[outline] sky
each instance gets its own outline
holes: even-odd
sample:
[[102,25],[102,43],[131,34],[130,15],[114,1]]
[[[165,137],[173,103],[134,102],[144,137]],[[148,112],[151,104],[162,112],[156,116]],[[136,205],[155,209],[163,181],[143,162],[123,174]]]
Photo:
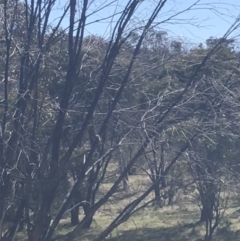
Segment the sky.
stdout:
[[[158,25],[158,29],[167,31],[170,36],[180,40],[182,39],[191,41],[197,43],[203,42],[210,37],[221,37],[239,16],[240,12],[240,0],[168,0],[168,1],[156,19],[157,22],[162,22]],[[121,10],[129,0],[93,0],[90,8],[89,13],[106,5],[107,4],[111,4],[107,7],[105,7],[100,11],[92,15],[88,18],[88,23],[92,22],[92,24],[87,25],[87,34],[95,34],[106,37],[111,30],[114,23],[117,19],[117,17],[109,18],[105,20],[101,20],[102,18],[106,18]],[[155,5],[158,0],[144,0],[140,7],[136,11],[133,25],[139,26],[142,22],[148,18]],[[67,0],[59,0],[58,10],[57,8],[51,17],[51,21],[52,21],[60,16],[62,7]],[[188,8],[197,1],[197,5],[193,6],[191,10],[186,11],[172,18],[170,17]],[[63,22],[62,26],[67,28],[69,19],[67,17]],[[236,37],[240,32],[240,28],[235,33]],[[82,0],[78,0],[80,4]],[[170,18],[171,20],[165,21]]]

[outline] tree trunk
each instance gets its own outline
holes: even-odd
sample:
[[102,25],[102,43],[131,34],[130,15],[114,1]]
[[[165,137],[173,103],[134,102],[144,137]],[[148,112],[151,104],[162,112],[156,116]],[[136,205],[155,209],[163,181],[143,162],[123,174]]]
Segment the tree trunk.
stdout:
[[90,228],[93,221],[93,216],[91,216],[83,225],[84,230],[85,229],[89,229]]
[[74,226],[78,224],[79,222],[79,206],[77,205],[76,207],[76,205],[72,207],[71,212],[71,225],[75,225]]
[[200,222],[204,222],[208,221],[210,216],[209,217],[211,210],[212,209],[210,209],[208,204],[207,203],[203,203],[203,207],[201,211]]
[[212,239],[212,234],[211,234],[207,236],[205,236],[204,241],[211,241]]
[[[84,222],[82,227],[85,229],[89,229],[90,228],[93,221],[93,215],[92,215],[86,220],[88,221]],[[91,208],[90,204],[86,203],[88,204],[84,204],[83,207],[84,212],[85,216],[88,216],[90,212]]]
[[128,179],[127,177],[123,179],[123,191],[128,191],[129,190],[129,186]]
[[213,233],[215,228],[213,227],[212,226],[212,222],[211,220],[207,220],[206,223],[206,235],[205,233],[204,241],[211,241],[213,236]]
[[170,189],[168,193],[168,204],[169,206],[173,205],[173,201],[174,195],[175,193],[173,192],[175,191]]
[[[119,163],[120,167],[120,171],[123,172],[127,164],[126,163],[126,162],[123,152],[122,148],[120,146],[120,158]],[[125,178],[123,178],[122,183],[123,187],[123,191],[127,191],[129,190],[128,175],[127,173]]]
[[19,222],[18,229],[18,230],[16,231],[21,232],[24,230],[25,222],[25,221],[24,208],[21,214],[21,217]]
[[19,224],[18,229],[18,230],[16,231],[21,232],[24,230],[24,220],[21,220]]
[[155,205],[159,207],[162,207],[161,197],[160,193],[160,189],[159,186],[157,186],[154,188],[155,200]]
[[36,220],[32,230],[29,232],[28,237],[28,241],[38,241],[42,239],[46,234],[48,229],[51,222],[51,216],[47,213],[46,213],[44,209],[41,210],[43,210],[41,214],[40,213]]

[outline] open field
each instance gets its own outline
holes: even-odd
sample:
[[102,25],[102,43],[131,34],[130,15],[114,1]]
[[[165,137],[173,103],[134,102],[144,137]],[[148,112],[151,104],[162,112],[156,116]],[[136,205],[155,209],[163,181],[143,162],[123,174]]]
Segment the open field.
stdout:
[[[198,224],[199,214],[199,210],[190,205],[186,205],[185,207],[181,208],[177,206],[169,207],[165,207],[161,209],[155,209],[151,207],[147,208],[144,210],[140,211],[131,218],[125,223],[119,226],[107,239],[111,241],[125,241],[129,240],[138,241],[143,241],[147,240],[152,241],[163,241],[167,240],[172,241],[197,240],[204,236],[204,225]],[[213,240],[219,241],[232,240],[236,241],[240,239],[240,229],[239,224],[240,218],[240,212],[235,208],[229,208],[217,231],[216,232]],[[90,241],[102,230],[105,228],[111,219],[109,215],[102,213],[98,213],[95,217],[95,222],[90,230],[81,232],[75,240],[78,241]],[[58,241],[65,241],[65,236],[72,228],[69,224],[69,220],[66,219],[62,221],[59,227],[57,237],[53,240]]]
[[[186,241],[199,241],[204,237],[205,229],[204,224],[199,223],[200,211],[198,207],[192,201],[191,197],[181,193],[175,201],[174,205],[161,208],[150,205],[138,211],[126,222],[122,224],[109,235],[106,240],[111,241]],[[129,180],[129,188],[128,192],[124,192],[120,191],[114,194],[110,200],[96,213],[92,226],[89,230],[81,230],[78,234],[74,241],[91,241],[106,228],[122,209],[129,203],[135,199],[145,190],[149,183],[147,178],[140,175],[138,176],[131,176]],[[213,241],[240,241],[240,207],[238,199],[235,194],[234,196],[229,202],[228,207],[224,212],[224,216],[221,221],[219,226],[214,234]],[[72,231],[75,227],[70,224],[70,219],[67,213],[66,218],[61,220],[56,233],[52,241],[65,241],[68,233]],[[103,195],[106,190],[112,185],[111,180],[106,180],[101,189],[100,190],[99,196]],[[24,241],[28,240],[19,233],[17,234],[16,241]],[[81,219],[83,216],[80,212]],[[153,198],[152,194],[149,198]]]
[[[126,222],[121,225],[108,236],[107,240],[112,241],[126,241],[130,240],[135,241],[170,241],[201,240],[204,236],[205,229],[204,224],[198,224],[200,213],[199,208],[191,202],[190,198],[186,196],[180,198],[174,206],[165,206],[162,208],[158,208],[150,206],[138,211]],[[128,193],[120,192],[115,194],[113,198],[95,215],[93,224],[90,230],[84,230],[79,233],[75,241],[91,241],[109,224],[121,209],[139,194],[146,183],[141,178],[131,177],[130,181],[131,185],[131,189]],[[231,240],[235,241],[240,240],[240,209],[238,201],[234,199],[230,201],[227,210],[226,210],[219,226],[215,233],[213,240],[216,241],[222,241]],[[66,234],[74,228],[69,223],[69,218],[65,218],[59,226],[57,234],[54,238],[54,241],[66,241]],[[106,188],[111,183],[106,183]]]

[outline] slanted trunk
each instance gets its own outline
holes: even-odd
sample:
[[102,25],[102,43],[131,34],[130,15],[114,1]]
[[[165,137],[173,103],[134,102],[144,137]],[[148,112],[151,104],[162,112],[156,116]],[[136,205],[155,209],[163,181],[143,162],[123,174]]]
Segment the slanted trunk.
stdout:
[[127,177],[123,179],[123,191],[128,191],[129,190],[129,186],[128,179]]
[[93,221],[93,216],[92,216],[83,224],[83,228],[86,229],[90,229],[91,225]]

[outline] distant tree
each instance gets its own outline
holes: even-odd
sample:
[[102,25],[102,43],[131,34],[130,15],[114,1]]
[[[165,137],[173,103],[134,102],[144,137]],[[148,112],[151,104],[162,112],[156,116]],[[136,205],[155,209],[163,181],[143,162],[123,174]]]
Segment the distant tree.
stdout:
[[[87,29],[93,16],[97,18],[99,11],[113,5],[115,1],[105,1],[101,7],[94,8],[92,1],[85,0],[79,3],[75,0],[68,1],[62,9],[58,9],[58,1],[53,0],[25,1],[18,0],[12,1],[4,0],[0,7],[3,14],[0,20],[1,41],[0,46],[2,64],[0,69],[3,80],[0,84],[2,95],[0,114],[1,120],[0,143],[0,240],[13,241],[19,225],[29,241],[50,241],[60,221],[69,210],[71,214],[72,222],[76,226],[69,236],[68,241],[75,239],[76,233],[83,228],[89,228],[97,211],[119,190],[120,184],[127,180],[127,175],[149,149],[154,147],[151,143],[159,138],[165,141],[172,140],[171,130],[177,134],[177,138],[172,142],[175,148],[165,166],[145,191],[129,204],[125,206],[109,226],[96,237],[95,241],[103,240],[112,230],[125,221],[141,207],[141,202],[162,183],[180,158],[197,138],[205,133],[212,137],[211,129],[217,121],[220,127],[224,118],[221,109],[229,122],[234,116],[234,111],[238,110],[235,98],[222,85],[221,92],[227,95],[227,102],[218,92],[215,83],[222,83],[222,71],[214,79],[215,69],[218,65],[221,71],[225,65],[222,60],[219,64],[219,53],[229,55],[229,48],[220,48],[226,40],[232,29],[221,39],[205,49],[194,48],[186,55],[181,52],[180,43],[169,41],[165,32],[155,30],[158,24],[157,17],[169,1],[165,0],[156,2],[148,16],[143,22],[135,18],[138,10],[144,1],[130,0],[123,4],[121,11],[115,11],[113,25],[107,39],[87,34]],[[127,148],[130,139],[132,143],[133,151],[108,188],[101,196],[97,196],[105,178],[110,163],[116,164],[115,156]],[[60,16],[53,25],[49,20],[57,8]],[[94,22],[112,20],[113,15],[108,18],[98,19]],[[78,215],[81,207],[85,216],[81,220]],[[62,28],[63,21],[67,23],[67,28]],[[216,120],[214,112],[219,113]],[[232,81],[228,89],[233,88]],[[205,105],[206,99],[211,104]],[[179,14],[174,13],[172,19]],[[228,107],[234,102],[232,109]],[[197,2],[188,8],[196,6]]]

